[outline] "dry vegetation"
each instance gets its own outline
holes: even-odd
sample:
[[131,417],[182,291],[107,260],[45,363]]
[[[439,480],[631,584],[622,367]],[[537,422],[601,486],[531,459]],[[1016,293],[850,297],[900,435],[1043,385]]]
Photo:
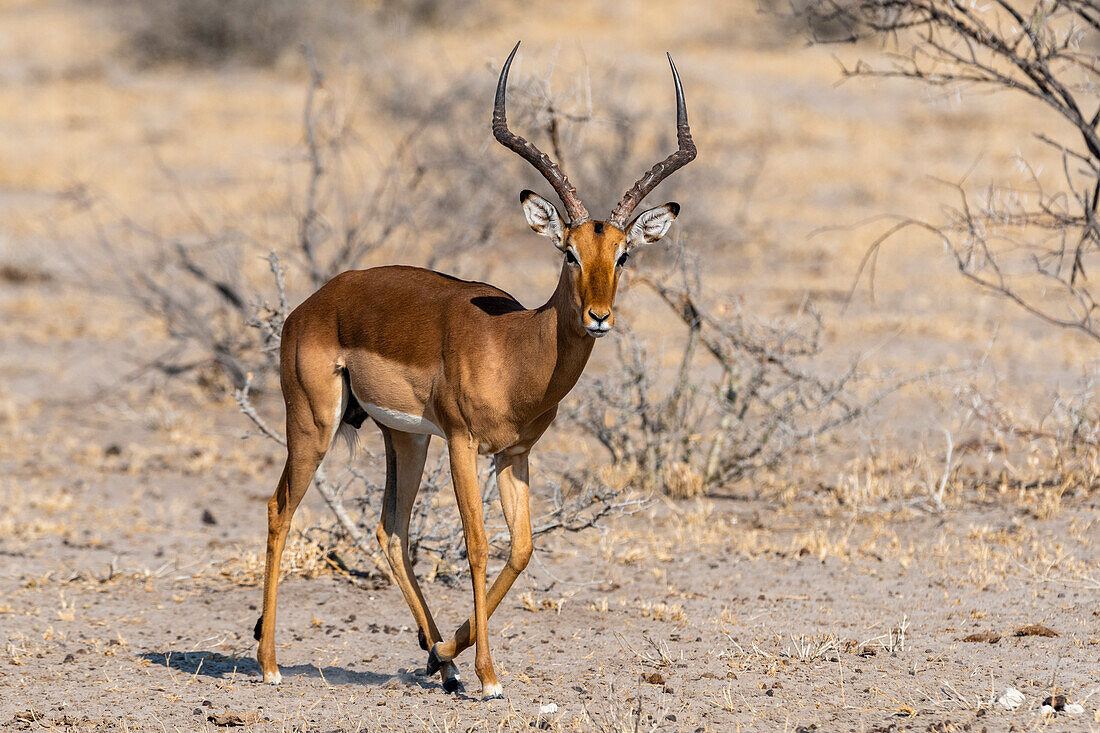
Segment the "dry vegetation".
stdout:
[[[85,730],[471,730],[904,730],[1095,729],[1100,726],[1098,426],[1091,266],[1098,253],[1094,2],[950,4],[885,0],[650,4],[576,3],[519,11],[503,3],[231,2],[21,0],[0,10],[0,130],[0,498],[0,728]],[[366,429],[359,459],[335,450],[288,543],[280,622],[283,689],[259,686],[251,630],[259,597],[266,501],[279,471],[281,414],[273,365],[282,317],[314,288],[338,271],[399,260],[493,282],[533,305],[553,287],[556,256],[524,227],[515,192],[540,180],[491,141],[488,119],[496,67],[517,38],[526,49],[513,72],[512,123],[561,160],[594,212],[610,206],[639,172],[672,147],[672,98],[658,50],[672,49],[684,79],[700,158],[653,194],[685,207],[668,241],[634,261],[620,294],[618,335],[605,341],[533,462],[537,555],[492,622],[495,656],[509,700],[497,706],[449,696],[416,670],[423,661],[404,602],[379,569],[372,539],[378,499],[380,441]],[[456,511],[435,445],[413,529],[418,575],[448,626],[469,613]],[[484,494],[498,551],[506,534],[488,477]]]

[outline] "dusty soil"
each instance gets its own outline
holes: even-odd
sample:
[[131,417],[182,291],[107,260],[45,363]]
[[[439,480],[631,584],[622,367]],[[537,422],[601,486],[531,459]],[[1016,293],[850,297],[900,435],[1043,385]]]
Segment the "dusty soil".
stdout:
[[[693,502],[653,499],[644,511],[585,532],[540,538],[534,560],[490,622],[493,654],[508,699],[480,703],[470,651],[458,660],[469,694],[452,696],[419,673],[426,659],[399,591],[334,567],[303,530],[291,537],[280,598],[278,649],[284,685],[260,685],[252,632],[259,601],[266,505],[283,459],[276,447],[252,436],[227,393],[147,367],[173,344],[163,324],[110,288],[87,223],[66,206],[75,185],[96,188],[129,214],[146,214],[166,231],[189,226],[160,170],[166,165],[206,195],[195,200],[237,213],[270,206],[288,152],[299,143],[303,69],[136,70],[115,52],[115,33],[94,4],[30,0],[3,9],[0,38],[9,52],[0,66],[0,371],[0,730],[475,730],[1100,730],[1100,500],[1094,486],[1064,492],[1005,490],[978,481],[953,483],[942,510],[928,502],[924,473],[949,426],[961,446],[971,431],[952,395],[963,383],[995,381],[1027,409],[1094,367],[1094,345],[1037,324],[961,283],[929,243],[904,236],[882,258],[875,302],[861,292],[846,311],[842,302],[871,235],[861,229],[817,231],[887,212],[928,213],[944,198],[933,176],[955,180],[977,160],[976,178],[1012,167],[1015,151],[1034,152],[1041,116],[1012,99],[951,100],[892,83],[833,87],[838,75],[828,52],[757,33],[756,2],[630,12],[615,4],[567,3],[578,45],[564,51],[638,80],[617,94],[639,104],[669,96],[656,48],[673,48],[691,95],[706,176],[669,184],[704,217],[713,241],[696,241],[686,205],[682,236],[709,258],[706,291],[738,297],[765,316],[792,312],[809,296],[822,305],[835,364],[863,352],[876,368],[913,372],[982,358],[980,370],[915,388],[789,469]],[[435,27],[396,37],[381,50],[389,69],[405,66],[416,82],[446,87],[451,69],[492,82],[491,60],[521,36],[534,53],[550,53],[559,38],[556,16],[533,10],[474,27]],[[489,279],[532,303],[549,292],[555,270],[532,250],[516,210],[514,236],[496,253],[457,263],[457,275]],[[468,584],[419,566],[423,587],[445,634],[471,611]],[[632,322],[659,342],[671,318],[626,294]],[[767,161],[751,192],[721,172],[745,167],[756,152]],[[330,521],[313,492],[295,519],[299,531]],[[870,447],[905,469],[885,477],[854,459]],[[1059,695],[1084,712],[1042,715],[1044,698]],[[355,120],[366,139],[396,134],[366,115]],[[550,434],[545,454],[574,461],[561,434]],[[1014,711],[995,702],[1010,687],[1025,697]],[[377,257],[413,261],[424,253],[386,251]],[[279,403],[267,397],[262,409],[276,423]],[[515,162],[516,190],[532,175]]]

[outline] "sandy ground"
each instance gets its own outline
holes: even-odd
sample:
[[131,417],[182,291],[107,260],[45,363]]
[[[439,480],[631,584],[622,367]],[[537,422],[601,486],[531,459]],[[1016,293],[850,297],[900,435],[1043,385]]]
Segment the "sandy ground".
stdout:
[[[1100,499],[1091,485],[1066,492],[1006,491],[964,476],[948,492],[946,511],[932,511],[916,461],[938,456],[945,426],[963,443],[972,432],[952,395],[964,384],[997,382],[1026,412],[1094,367],[1094,346],[1071,334],[1045,329],[960,282],[934,243],[904,236],[882,256],[875,302],[862,289],[847,310],[842,302],[872,233],[863,227],[818,231],[887,212],[934,213],[945,194],[933,177],[993,176],[1038,146],[1028,135],[1044,118],[1010,98],[957,100],[901,85],[850,83],[838,88],[831,53],[754,32],[760,21],[746,3],[653,9],[568,4],[575,35],[560,49],[564,74],[586,62],[637,82],[606,91],[617,103],[642,106],[669,97],[658,48],[676,48],[704,157],[668,188],[686,204],[677,235],[708,258],[706,292],[735,297],[765,317],[789,313],[811,296],[825,312],[831,363],[861,352],[874,368],[907,374],[987,358],[957,379],[919,385],[794,467],[695,502],[654,501],[643,511],[595,530],[538,539],[535,558],[491,621],[492,648],[507,700],[481,703],[470,651],[458,659],[469,694],[451,696],[419,673],[426,659],[399,591],[332,568],[302,533],[292,536],[280,599],[278,651],[285,683],[277,689],[259,684],[252,631],[259,601],[266,505],[283,459],[275,447],[252,437],[229,396],[141,368],[171,344],[163,325],[95,278],[93,234],[65,201],[82,184],[169,232],[189,225],[161,168],[167,165],[225,217],[274,207],[289,153],[299,142],[304,70],[135,69],[115,52],[115,33],[94,4],[30,0],[5,4],[0,33],[0,367],[0,730],[209,730],[237,725],[254,730],[974,731],[1100,730]],[[385,69],[407,66],[411,79],[436,92],[462,74],[490,90],[496,58],[521,36],[534,69],[559,39],[551,11],[501,12],[498,21],[397,34],[381,48]],[[550,291],[555,270],[533,250],[517,209],[499,251],[454,263],[458,275],[488,279],[532,303]],[[468,583],[442,575],[422,585],[445,634],[471,611]],[[629,292],[622,308],[658,344],[671,318]],[[885,464],[904,466],[885,478],[846,461],[871,447]],[[313,492],[295,519],[299,530],[329,521]],[[392,120],[355,119],[365,138],[393,139]],[[1042,716],[1044,699],[1060,695],[1083,711]],[[757,153],[767,161],[751,191],[741,178]],[[512,160],[503,169],[520,189],[532,174]],[[995,703],[1010,686],[1024,695],[1015,711]],[[332,78],[352,90],[371,73]],[[376,256],[413,261],[424,253],[386,252]],[[277,423],[278,404],[268,399],[262,409]],[[547,453],[570,443],[551,433]]]

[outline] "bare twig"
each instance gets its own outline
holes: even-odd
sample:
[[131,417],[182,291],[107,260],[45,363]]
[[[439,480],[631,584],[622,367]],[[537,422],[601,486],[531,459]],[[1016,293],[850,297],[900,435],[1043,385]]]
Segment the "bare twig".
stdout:
[[[977,199],[960,184],[953,184],[960,204],[949,208],[944,222],[901,219],[869,247],[859,272],[869,265],[873,296],[874,266],[880,246],[904,229],[916,227],[932,233],[953,256],[960,273],[977,286],[1011,302],[1051,326],[1075,330],[1100,342],[1100,324],[1095,317],[1099,302],[1086,273],[1100,261],[1100,224],[1096,215],[1100,199],[1100,104],[1095,91],[1100,87],[1100,64],[1087,45],[1095,42],[1100,11],[1092,0],[1026,0],[1022,2],[957,3],[934,0],[805,0],[794,11],[807,22],[815,42],[847,42],[874,36],[888,46],[888,63],[877,65],[861,60],[840,69],[844,77],[894,77],[952,89],[1007,91],[1039,102],[1072,132],[1057,138],[1045,131],[1036,135],[1058,156],[1063,190],[1048,191],[1032,165],[1019,160],[1026,182],[1020,187],[992,187]],[[845,33],[818,34],[814,28],[846,28]]]

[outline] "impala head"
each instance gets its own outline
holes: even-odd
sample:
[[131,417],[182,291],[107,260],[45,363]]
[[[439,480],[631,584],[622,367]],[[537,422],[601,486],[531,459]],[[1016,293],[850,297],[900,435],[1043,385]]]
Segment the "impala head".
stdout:
[[678,150],[646,172],[624,196],[607,220],[591,220],[576,191],[559,166],[528,141],[512,133],[507,127],[505,101],[509,69],[518,47],[518,42],[504,65],[498,82],[493,117],[493,131],[497,140],[529,162],[546,178],[563,202],[568,216],[567,222],[551,202],[526,189],[519,196],[527,221],[535,232],[551,239],[565,257],[565,276],[569,281],[580,328],[593,337],[607,335],[614,323],[613,305],[619,277],[632,252],[638,247],[655,242],[664,236],[680,209],[679,204],[671,202],[643,211],[626,224],[637,204],[666,177],[695,158],[697,150],[691,138],[682,86],[674,64],[669,54],[676,94]]

